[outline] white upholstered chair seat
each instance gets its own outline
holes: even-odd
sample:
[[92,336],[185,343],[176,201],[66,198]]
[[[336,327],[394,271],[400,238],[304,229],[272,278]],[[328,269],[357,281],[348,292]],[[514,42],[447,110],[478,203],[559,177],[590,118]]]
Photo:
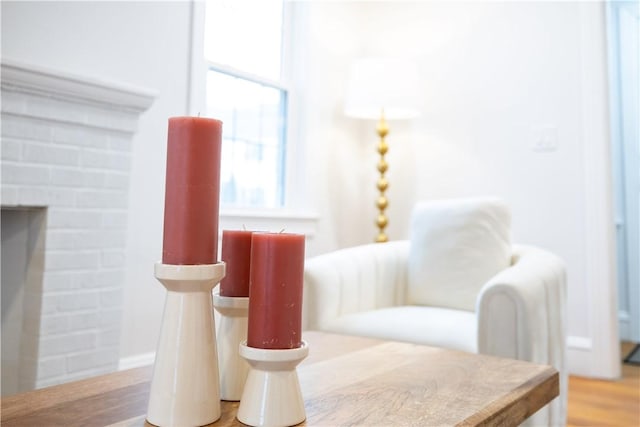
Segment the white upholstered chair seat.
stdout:
[[437,307],[415,306],[397,306],[348,314],[337,317],[326,324],[324,330],[338,333],[414,343],[469,352],[477,352],[476,338],[477,334],[476,319],[475,313],[471,312]]

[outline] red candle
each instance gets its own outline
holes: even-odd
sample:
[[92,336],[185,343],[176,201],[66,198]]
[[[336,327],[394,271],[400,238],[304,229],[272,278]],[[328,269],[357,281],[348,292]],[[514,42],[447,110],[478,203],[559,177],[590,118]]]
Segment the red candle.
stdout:
[[226,273],[224,278],[220,283],[220,295],[230,297],[248,297],[249,293],[252,232],[241,230],[223,230],[222,237],[222,253],[221,258],[226,264]]
[[303,235],[283,233],[253,233],[252,238],[249,305],[247,343],[249,347],[268,349],[289,349],[301,347],[301,337],[302,296],[305,240]]
[[220,168],[221,136],[222,122],[214,119],[195,117],[174,117],[169,119],[168,131],[166,182],[163,248],[162,262],[166,264],[182,265],[213,264],[217,262],[218,219],[219,208]]

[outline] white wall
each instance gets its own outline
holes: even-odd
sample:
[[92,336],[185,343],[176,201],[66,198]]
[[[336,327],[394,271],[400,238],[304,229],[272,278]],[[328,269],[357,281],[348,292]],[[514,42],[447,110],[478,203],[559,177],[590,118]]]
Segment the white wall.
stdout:
[[[390,123],[389,219],[388,233],[391,239],[406,239],[411,206],[419,199],[496,195],[505,199],[513,210],[513,241],[537,245],[557,253],[566,261],[569,281],[568,333],[570,369],[579,374],[614,377],[619,367],[615,345],[616,328],[602,331],[600,325],[609,325],[613,315],[609,307],[615,299],[611,244],[612,230],[608,164],[607,103],[605,63],[604,7],[599,3],[549,2],[416,2],[305,3],[307,47],[306,118],[306,142],[317,173],[318,200],[329,204],[320,206],[324,242],[316,242],[321,249],[371,242],[374,234],[375,122],[359,123],[342,117],[342,106],[349,60],[355,56],[408,56],[417,59],[424,77],[423,87],[416,89],[423,103],[422,116],[409,123]],[[541,131],[557,136],[557,148],[552,151],[535,151],[534,144]],[[604,183],[601,191],[593,187],[590,178]]]
[[[367,193],[374,184],[368,181],[367,171],[374,166],[368,154],[375,154],[367,140],[360,138],[358,122],[347,118],[342,113],[340,101],[351,58],[361,49],[360,35],[354,30],[361,8],[356,2],[309,2],[295,4],[295,37],[298,47],[294,53],[294,85],[300,106],[296,119],[299,123],[296,139],[305,146],[306,175],[309,180],[310,208],[318,214],[317,235],[308,246],[308,253],[312,255],[359,244],[375,235],[367,226],[374,223],[370,207],[374,205]],[[376,136],[372,130],[371,137]]]

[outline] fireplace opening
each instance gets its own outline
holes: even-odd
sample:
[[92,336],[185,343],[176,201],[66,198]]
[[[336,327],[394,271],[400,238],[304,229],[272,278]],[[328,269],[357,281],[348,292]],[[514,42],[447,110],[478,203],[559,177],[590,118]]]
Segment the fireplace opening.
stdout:
[[2,334],[1,345],[1,394],[4,396],[34,389],[37,377],[38,343],[42,297],[46,219],[46,208],[3,207],[1,211],[1,283],[1,330]]

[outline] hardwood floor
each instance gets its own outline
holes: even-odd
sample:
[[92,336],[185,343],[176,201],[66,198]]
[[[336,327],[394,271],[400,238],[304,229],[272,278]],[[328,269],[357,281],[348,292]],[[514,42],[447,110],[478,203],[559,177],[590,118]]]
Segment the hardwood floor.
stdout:
[[[622,378],[614,381],[589,379],[573,376],[569,376],[568,407],[568,426],[618,426],[622,427],[631,426],[635,427],[640,426],[640,366],[626,364],[622,364]],[[635,345],[630,343],[623,343],[621,353],[625,358]]]

